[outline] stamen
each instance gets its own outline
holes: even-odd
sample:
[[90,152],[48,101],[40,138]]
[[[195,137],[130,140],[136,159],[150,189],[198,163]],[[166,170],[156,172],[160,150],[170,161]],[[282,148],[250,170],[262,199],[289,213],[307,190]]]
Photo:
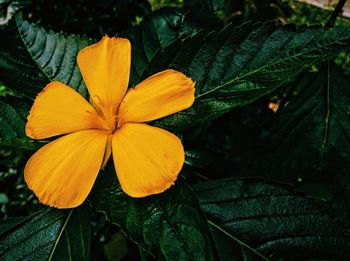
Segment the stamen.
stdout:
[[108,103],[102,100],[99,96],[100,95],[93,95],[91,100],[93,105],[97,111],[103,121],[104,121],[106,130],[113,132],[117,126],[116,117],[116,113],[114,107],[115,106],[107,106]]
[[94,95],[94,99],[95,97],[98,101],[98,102],[102,104],[102,101],[98,95]]

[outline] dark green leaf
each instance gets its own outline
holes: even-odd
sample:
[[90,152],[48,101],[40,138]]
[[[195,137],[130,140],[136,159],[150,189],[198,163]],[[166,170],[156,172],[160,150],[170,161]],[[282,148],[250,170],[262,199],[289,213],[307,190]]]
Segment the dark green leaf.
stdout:
[[[254,26],[249,24],[239,27],[228,26],[220,33],[207,36],[200,32],[193,35],[183,42],[175,38],[188,35],[189,31],[182,32],[181,13],[155,16],[155,18],[144,23],[144,30],[140,29],[133,40],[133,67],[131,80],[133,84],[150,75],[166,68],[175,68],[187,74],[196,80],[197,98],[195,105],[190,109],[159,121],[155,124],[169,128],[173,127],[180,128],[212,119],[236,107],[242,106],[270,93],[280,86],[293,79],[310,64],[320,62],[348,48],[350,40],[350,28],[340,27],[328,30],[316,27],[296,29],[292,26],[277,27],[272,22]],[[16,24],[7,25],[0,33],[9,35],[17,27],[17,33],[1,42],[0,65],[0,74],[5,84],[26,94],[32,96],[38,92],[50,80],[61,80],[86,95],[86,90],[76,63],[76,53],[83,47],[87,45],[90,41],[80,38],[47,32],[36,26],[17,20]],[[178,26],[176,30],[168,30],[174,24]],[[150,64],[144,73],[144,69],[149,60]],[[163,23],[167,26],[154,26]],[[162,52],[158,48],[165,48]]]
[[350,90],[348,87],[350,81],[350,77],[346,75],[337,67],[331,63],[327,63],[321,67],[319,71],[307,73],[302,79],[295,83],[295,88],[301,92],[290,100],[284,107],[279,110],[270,134],[264,142],[267,146],[263,150],[271,152],[263,154],[268,157],[261,160],[266,163],[265,164],[270,175],[292,181],[300,178],[304,180],[313,177],[319,178],[321,176],[325,177],[329,174],[334,174],[335,169],[339,175],[347,175],[350,167],[349,157],[350,155]]
[[70,218],[67,222],[66,228],[63,230],[56,248],[53,252],[52,256],[52,260],[89,260],[90,250],[90,209],[84,206],[82,206],[73,210]]
[[173,68],[181,71],[196,81],[196,100],[194,105],[189,109],[158,121],[154,124],[164,127],[179,129],[210,120],[234,108],[243,106],[256,100],[261,97],[270,93],[286,83],[293,80],[298,74],[306,69],[310,64],[319,63],[335,55],[341,50],[347,50],[350,46],[350,27],[338,27],[327,30],[320,27],[296,28],[292,25],[278,26],[273,22],[253,25],[248,24],[238,27],[228,26],[220,32],[207,35],[200,33],[188,38],[181,43],[176,42],[155,55],[142,78],[166,68]]
[[[185,7],[190,8],[199,8],[204,10],[205,11],[214,13],[214,12],[224,8],[228,1],[226,0],[185,0],[184,3]],[[240,3],[237,4],[240,5]]]
[[91,40],[71,35],[67,35],[60,33],[55,33],[51,31],[47,31],[40,27],[18,19],[14,19],[9,24],[0,28],[0,36],[2,40],[0,42],[0,79],[6,86],[32,98],[38,94],[48,82],[56,80],[65,83],[86,96],[86,88],[78,67],[77,65],[76,58],[79,50],[91,43]]
[[[223,179],[199,184],[193,187],[200,201],[200,204],[213,228],[216,232],[216,237],[224,236],[230,239],[227,235],[237,238],[265,256],[274,260],[337,259],[350,259],[350,231],[328,212],[324,203],[316,200],[294,191],[289,187],[252,179]],[[219,254],[223,255],[222,260],[232,260],[233,256],[225,257],[225,253],[233,252],[224,247],[232,248],[238,243],[233,240],[231,246],[220,243],[217,247]],[[262,260],[256,254],[256,260]]]
[[24,129],[25,129],[26,116],[30,106],[25,100],[8,96],[10,97],[2,98],[0,97],[0,146],[16,147],[16,149],[34,149],[38,147],[38,144],[30,140],[26,137]]
[[[25,137],[24,128],[25,124],[25,120],[22,116],[17,110],[16,106],[10,105],[11,104],[5,102],[3,98],[0,101],[0,120],[1,124],[0,131],[0,135],[1,139],[14,138],[18,137],[20,138]],[[20,102],[20,100],[16,98],[16,102]]]
[[46,209],[34,215],[25,222],[19,224],[7,232],[0,235],[0,260],[22,260],[26,258],[33,260],[40,260],[48,258],[58,236],[68,216],[68,211],[60,211],[53,209]]
[[[348,86],[350,77],[344,74],[341,69],[330,62],[323,65],[318,72],[311,72],[306,74],[298,81],[291,86],[299,94],[293,96],[278,112],[269,133],[263,141],[263,145],[253,167],[252,173],[264,171],[265,175],[291,182],[298,182],[300,188],[308,193],[331,201],[337,210],[338,214],[350,221],[350,206],[349,202],[350,188],[350,182],[348,172],[350,165],[348,160],[350,153],[350,128],[349,113],[350,92]],[[326,180],[326,184],[321,183]]]
[[0,235],[6,232],[17,225],[21,223],[27,219],[26,217],[10,217],[12,218],[8,218],[1,220],[0,227]]
[[127,255],[128,251],[127,240],[125,236],[122,232],[115,233],[117,234],[112,235],[110,241],[106,244],[104,246],[104,253],[107,259],[110,260],[121,260]]
[[196,167],[202,167],[206,166],[210,164],[212,160],[210,157],[210,154],[205,150],[186,150],[185,155],[185,163],[188,165]]
[[50,28],[57,32],[61,31],[69,33],[84,35],[97,39],[102,38],[105,34],[112,36],[130,27],[152,11],[151,6],[148,0],[117,0],[97,1],[83,0],[75,1],[57,0],[53,1],[41,0],[13,0],[20,2],[29,1],[33,3],[28,8],[24,8],[21,13],[26,20],[37,22],[46,28]]
[[190,18],[188,13],[181,12],[179,9],[165,8],[154,13],[149,17],[142,21],[141,25],[133,28],[132,30],[124,35],[132,42],[132,59],[130,83],[131,86],[135,85],[140,82],[141,77],[156,53],[175,41],[197,32],[200,28],[199,26],[188,21]]
[[[37,95],[48,82],[55,80],[63,82],[75,89],[85,96],[87,94],[85,86],[76,62],[76,57],[80,49],[94,42],[93,40],[73,35],[68,35],[45,30],[41,27],[16,18],[7,25],[0,28],[0,37],[3,39],[0,43],[0,77],[2,82],[8,87],[33,98]],[[131,84],[139,83],[140,77],[157,50],[168,45],[179,37],[183,37],[198,30],[195,24],[187,23],[186,14],[175,9],[165,9],[155,13],[155,14],[144,21],[141,26],[136,27],[130,32],[125,35],[132,43],[132,59]]]
[[6,227],[1,226],[0,241],[0,259],[5,261],[18,260],[53,260],[88,260],[90,236],[89,211],[83,206],[72,210],[66,211],[48,208],[43,210],[28,218],[18,222],[16,220]]
[[113,223],[121,226],[125,233],[139,244],[146,250],[166,260],[212,260],[213,256],[211,244],[211,239],[206,221],[199,208],[197,200],[192,191],[188,189],[186,185],[179,181],[176,186],[161,194],[144,198],[135,199],[126,195],[121,189],[112,166],[109,171],[100,174],[94,187],[94,192],[91,199],[93,207],[98,211],[105,213],[108,219]]

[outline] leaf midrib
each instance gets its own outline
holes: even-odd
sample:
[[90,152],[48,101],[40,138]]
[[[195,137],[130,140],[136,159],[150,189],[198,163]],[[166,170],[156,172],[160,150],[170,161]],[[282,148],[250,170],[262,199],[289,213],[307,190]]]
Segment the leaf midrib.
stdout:
[[208,219],[207,221],[210,226],[211,226],[220,232],[224,234],[237,243],[242,246],[248,249],[261,258],[266,261],[270,261],[269,259],[264,256],[259,252],[255,249],[237,238],[221,227],[215,223]]
[[[288,60],[300,57],[309,53],[311,53],[319,49],[315,47],[304,52],[300,52],[291,56],[286,57],[280,60],[275,61],[271,63],[266,64],[260,67],[259,67],[252,71],[234,78],[222,84],[218,85],[211,89],[205,92],[200,94],[195,97],[197,99],[204,96],[216,91],[226,86],[234,83],[239,80],[241,80],[254,74],[257,73],[262,70],[271,66],[271,67]],[[325,46],[333,45],[335,43],[329,43]],[[342,39],[338,40],[341,41],[341,40]]]
[[48,261],[51,261],[56,250],[58,244],[62,236],[62,235],[66,228],[73,212],[74,210],[75,209],[71,209],[62,227],[63,228],[61,228],[56,240],[55,241],[54,245],[51,251],[50,255],[48,259]]
[[323,140],[321,148],[321,164],[324,164],[324,160],[326,149],[326,148],[328,141],[328,132],[330,121],[330,88],[331,82],[330,65],[330,61],[327,61],[327,74],[326,91],[325,103],[326,109],[326,116],[324,122],[324,127]]
[[154,201],[159,208],[163,213],[166,220],[171,227],[179,241],[180,241],[184,248],[184,249],[188,255],[191,259],[189,260],[195,260],[192,255],[191,251],[190,251],[185,243],[182,238],[181,235],[174,224],[171,222],[169,217],[164,209],[156,199],[154,199]]

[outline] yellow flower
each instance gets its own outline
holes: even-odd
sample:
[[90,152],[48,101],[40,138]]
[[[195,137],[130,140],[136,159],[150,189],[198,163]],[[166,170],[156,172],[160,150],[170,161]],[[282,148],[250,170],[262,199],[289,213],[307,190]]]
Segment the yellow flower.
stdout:
[[142,197],[163,192],[171,186],[177,178],[184,161],[184,150],[179,138],[164,130],[144,123],[181,111],[191,106],[194,101],[194,82],[181,73],[170,69],[158,73],[148,78],[133,88],[127,90],[131,63],[131,47],[128,39],[118,38],[110,38],[105,36],[101,41],[80,51],[77,58],[80,69],[90,95],[90,103],[70,87],[60,82],[50,82],[36,98],[29,115],[25,134],[34,139],[43,139],[58,135],[68,134],[45,145],[32,156],[27,163],[24,171],[25,181],[42,203],[59,208],[72,208],[81,204],[86,198],[91,190],[99,171],[105,165],[112,153],[118,179],[124,192],[133,197]]

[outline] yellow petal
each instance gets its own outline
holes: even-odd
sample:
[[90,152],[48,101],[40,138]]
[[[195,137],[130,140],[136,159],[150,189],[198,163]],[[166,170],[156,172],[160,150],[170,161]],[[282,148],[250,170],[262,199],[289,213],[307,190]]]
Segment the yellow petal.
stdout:
[[115,132],[112,141],[112,152],[116,171],[119,181],[124,192],[133,197],[144,197],[149,195],[161,193],[172,185],[177,178],[184,162],[184,152],[182,144],[178,137],[162,129],[139,123],[125,123],[122,127]]
[[102,131],[96,130],[85,130],[67,135],[47,144],[34,154],[27,163],[24,172],[25,181],[29,187],[39,199],[40,203],[59,208],[72,208],[81,204],[86,198],[91,190],[101,166],[107,141],[107,134]]
[[34,139],[41,139],[87,129],[98,128],[103,128],[104,123],[95,110],[83,97],[71,88],[64,84],[59,82],[50,82],[36,98],[29,114],[26,126],[26,135]]
[[169,69],[156,74],[146,79],[135,87],[130,89],[125,96],[119,109],[118,125],[120,126],[124,122],[145,122],[157,119],[183,110],[191,106],[194,101],[194,82],[183,74],[174,70]]
[[127,39],[104,36],[101,41],[93,45],[87,47],[80,51],[77,58],[80,69],[94,104],[102,110],[106,114],[112,114],[115,116],[120,103],[128,87],[131,61],[131,47],[130,43]]

